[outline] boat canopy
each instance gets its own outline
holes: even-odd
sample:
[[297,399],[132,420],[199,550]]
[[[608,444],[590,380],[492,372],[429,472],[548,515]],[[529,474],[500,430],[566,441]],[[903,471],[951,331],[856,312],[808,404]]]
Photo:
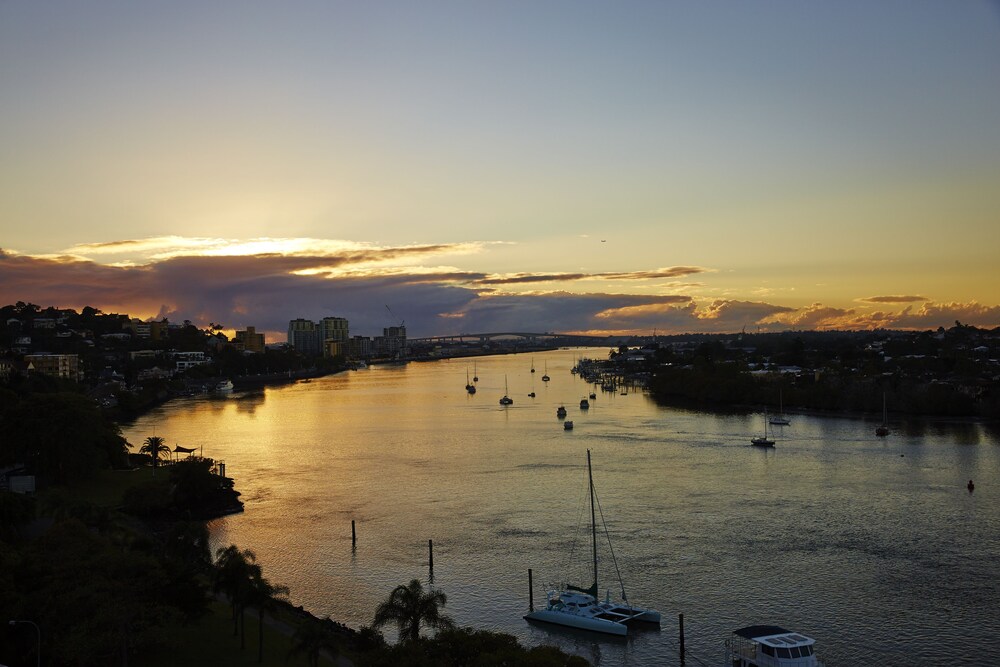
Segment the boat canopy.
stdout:
[[769,625],[756,625],[735,630],[733,634],[770,646],[775,647],[810,646],[816,642],[812,639],[777,626]]

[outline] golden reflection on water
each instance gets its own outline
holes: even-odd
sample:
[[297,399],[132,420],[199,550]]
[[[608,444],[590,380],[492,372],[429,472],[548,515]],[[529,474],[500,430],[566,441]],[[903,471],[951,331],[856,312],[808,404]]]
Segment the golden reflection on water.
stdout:
[[[641,392],[598,393],[586,412],[578,404],[592,389],[568,372],[578,356],[607,357],[604,348],[384,366],[218,399],[175,400],[125,429],[130,442],[140,442],[155,429],[170,445],[203,446],[205,455],[224,460],[247,506],[244,513],[211,522],[214,544],[254,549],[271,580],[291,587],[293,602],[356,627],[370,623],[374,608],[394,586],[415,577],[428,580],[428,539],[434,539],[434,583],[449,595],[448,610],[460,623],[512,632],[530,644],[553,642],[603,664],[671,664],[677,652],[670,620],[661,633],[643,633],[621,646],[556,635],[525,623],[527,568],[535,571],[536,602],[548,583],[587,579],[585,551],[585,451],[593,450],[597,488],[632,601],[688,617],[688,651],[714,660],[729,630],[750,623],[781,623],[814,635],[837,664],[865,659],[850,638],[863,628],[873,643],[898,649],[897,635],[908,632],[929,664],[944,635],[983,646],[1000,630],[1000,620],[984,621],[976,606],[953,593],[969,586],[997,594],[1000,521],[996,490],[1000,460],[997,434],[977,425],[907,427],[878,440],[869,421],[792,415],[792,425],[775,431],[776,449],[764,452],[748,445],[762,427],[761,414],[715,414],[658,407]],[[973,630],[942,629],[940,620],[928,612],[936,597]],[[611,557],[601,556],[600,585],[616,593]],[[565,432],[554,411],[563,404],[577,428]],[[463,389],[474,365],[480,379],[475,396]],[[351,548],[351,519],[357,521],[358,543]],[[506,384],[514,405],[499,406]],[[977,480],[975,495],[964,490],[969,477]],[[881,664],[894,664],[899,655],[880,655]],[[901,626],[880,619],[906,619]],[[540,381],[546,364],[550,382]]]

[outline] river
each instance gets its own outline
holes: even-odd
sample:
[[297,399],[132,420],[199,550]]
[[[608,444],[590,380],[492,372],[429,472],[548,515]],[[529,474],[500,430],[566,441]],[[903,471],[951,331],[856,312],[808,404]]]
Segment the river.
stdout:
[[[888,439],[874,437],[875,421],[792,414],[791,425],[777,429],[773,451],[751,447],[748,440],[764,428],[761,414],[717,414],[659,406],[640,391],[613,394],[599,391],[586,412],[578,404],[592,389],[569,371],[579,356],[606,358],[608,349],[572,350],[376,367],[223,398],[198,397],[171,401],[124,429],[131,443],[156,433],[172,446],[203,447],[204,455],[224,460],[246,504],[245,512],[210,522],[213,545],[253,549],[270,581],[290,587],[292,602],[356,628],[370,623],[375,608],[395,586],[417,578],[429,584],[428,540],[434,540],[433,585],[448,595],[446,611],[458,624],[513,633],[526,645],[552,643],[601,665],[677,665],[677,614],[684,613],[688,665],[721,665],[724,640],[732,629],[751,624],[777,624],[812,636],[826,665],[915,665],[1000,664],[1000,433],[981,424],[897,424]],[[534,573],[536,605],[561,580],[589,584],[586,450],[592,451],[595,486],[630,601],[662,611],[663,627],[614,641],[527,623],[529,567]],[[619,592],[612,559],[605,550],[599,566],[601,591]],[[554,413],[564,404],[576,428],[566,432]],[[476,395],[465,392],[466,372],[479,376]],[[506,382],[514,405],[499,406]],[[356,521],[357,543],[352,548],[351,521]]]

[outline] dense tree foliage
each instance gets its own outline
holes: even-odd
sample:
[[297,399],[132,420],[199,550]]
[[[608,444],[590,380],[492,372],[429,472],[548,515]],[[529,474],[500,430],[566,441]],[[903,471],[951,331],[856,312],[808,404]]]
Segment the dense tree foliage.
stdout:
[[243,504],[239,499],[240,493],[234,489],[234,481],[215,472],[213,459],[192,457],[180,460],[166,467],[167,474],[147,484],[135,485],[127,490],[124,497],[124,511],[145,519],[172,520],[202,520],[243,510]]
[[581,657],[570,655],[553,646],[540,646],[529,649],[521,646],[515,637],[503,633],[475,630],[468,628],[455,628],[441,631],[433,638],[421,638],[369,651],[359,655],[358,664],[364,667],[498,667],[512,665],[523,667],[585,667],[591,663]]
[[114,534],[97,530],[73,518],[55,522],[43,535],[20,546],[5,568],[11,576],[0,580],[0,612],[11,618],[29,618],[45,629],[46,663],[75,666],[122,664],[128,655],[156,649],[162,642],[162,630],[168,626],[196,616],[205,609],[206,595],[189,595],[183,604],[178,604],[178,589],[198,590],[195,582],[173,576],[165,558],[150,542],[139,539],[122,540]]
[[296,629],[292,638],[293,644],[289,656],[304,655],[311,667],[318,667],[320,655],[324,653],[334,657],[340,654],[340,640],[333,634],[328,626],[330,621],[328,617],[325,622],[318,619],[309,619],[302,621]]
[[925,416],[967,416],[1000,419],[1000,371],[996,359],[995,335],[959,324],[952,329],[935,332],[800,332],[730,336],[701,336],[690,341],[686,336],[661,347],[647,366],[652,375],[648,387],[660,402],[689,402],[730,406],[769,406],[776,410],[780,392],[785,409],[881,413],[884,395],[891,412]]
[[98,469],[124,466],[126,461],[126,441],[121,435],[119,427],[101,413],[93,401],[79,394],[67,393],[34,393],[17,400],[11,400],[9,394],[0,402],[0,430],[5,435],[0,442],[0,463],[25,463],[29,472],[47,481],[63,484],[89,476]]

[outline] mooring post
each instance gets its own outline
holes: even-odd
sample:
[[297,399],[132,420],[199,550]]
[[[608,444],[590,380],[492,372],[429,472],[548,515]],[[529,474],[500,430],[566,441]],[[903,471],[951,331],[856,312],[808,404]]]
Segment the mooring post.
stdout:
[[530,568],[528,569],[529,587],[529,611],[534,611],[533,602],[533,576],[532,569]]
[[351,523],[352,537],[352,546],[356,544],[356,535],[355,520],[352,519]]
[[684,626],[684,617],[683,613],[679,613],[679,643],[680,665],[683,667],[685,663],[685,649]]
[[429,570],[433,571],[433,540],[429,538],[428,542],[429,546]]

